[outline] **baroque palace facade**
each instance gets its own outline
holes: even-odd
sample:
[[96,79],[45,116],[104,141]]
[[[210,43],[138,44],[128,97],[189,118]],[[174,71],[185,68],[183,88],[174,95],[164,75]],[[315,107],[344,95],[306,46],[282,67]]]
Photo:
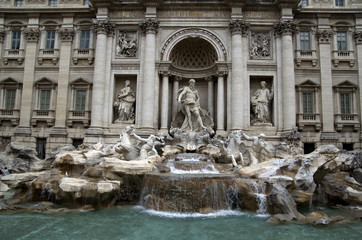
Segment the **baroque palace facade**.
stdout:
[[[144,135],[156,132],[167,133],[178,110],[177,92],[193,77],[200,97],[200,106],[207,110],[214,122],[214,131],[221,135],[233,130],[240,129],[252,135],[263,132],[271,142],[278,142],[282,133],[297,126],[302,133],[305,150],[310,151],[322,144],[334,144],[340,148],[361,150],[362,95],[360,91],[362,84],[362,0],[174,0],[0,0],[0,134],[3,142],[12,141],[36,148],[42,157],[54,147],[68,143],[72,144],[104,142],[115,143],[125,125],[134,124],[139,134]],[[268,115],[261,123],[253,103],[261,84],[265,86],[268,101],[264,103]]]

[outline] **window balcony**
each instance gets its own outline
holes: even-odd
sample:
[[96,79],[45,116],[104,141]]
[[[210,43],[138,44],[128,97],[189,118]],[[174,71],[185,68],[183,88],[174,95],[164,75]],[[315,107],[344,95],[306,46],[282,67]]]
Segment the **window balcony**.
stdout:
[[342,62],[349,62],[350,67],[353,67],[355,63],[355,56],[354,51],[332,51],[332,61],[335,67],[338,67],[339,63]]
[[10,121],[13,126],[17,126],[19,124],[20,116],[20,110],[16,109],[0,109],[0,125],[2,125],[2,122],[5,121]]
[[59,59],[59,49],[40,49],[39,52],[38,58],[38,62],[40,65],[42,64],[44,60],[50,60],[55,66],[58,63]]
[[306,126],[310,126],[315,127],[316,131],[320,131],[321,127],[321,123],[320,114],[297,114],[297,123],[300,130],[304,130],[302,129]]
[[335,127],[337,131],[341,131],[343,128],[344,127],[353,127],[354,132],[355,131],[359,131],[360,127],[359,119],[358,118],[358,114],[335,114]]
[[78,64],[78,60],[88,60],[89,64],[89,65],[93,64],[94,56],[94,49],[74,49],[73,56],[73,62],[74,64]]
[[6,66],[10,60],[16,60],[19,64],[20,66],[23,63],[24,59],[24,49],[5,49],[4,54],[3,61]]
[[297,66],[300,66],[302,62],[303,61],[307,62],[311,62],[313,67],[315,67],[317,64],[317,57],[316,50],[296,50],[296,62]]
[[85,126],[83,127],[89,127],[90,123],[90,117],[91,111],[85,111],[69,110],[68,112],[68,116],[67,123],[68,127],[73,127],[73,124],[76,123],[81,123]]
[[53,110],[34,110],[33,113],[31,120],[31,123],[33,127],[37,126],[39,122],[46,122],[47,126],[50,127],[54,126],[55,120],[55,111]]

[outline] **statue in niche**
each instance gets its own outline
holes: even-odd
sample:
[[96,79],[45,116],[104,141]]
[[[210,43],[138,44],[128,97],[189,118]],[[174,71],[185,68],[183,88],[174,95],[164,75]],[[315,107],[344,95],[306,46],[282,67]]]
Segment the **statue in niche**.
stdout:
[[265,80],[260,82],[261,88],[259,89],[252,95],[251,100],[252,109],[254,116],[254,120],[253,118],[251,123],[254,124],[252,125],[259,123],[271,123],[270,118],[270,110],[269,108],[270,102],[273,98],[273,86],[270,90],[266,88],[266,84]]
[[136,56],[137,48],[137,39],[136,34],[132,37],[127,37],[128,33],[126,32],[120,32],[119,35],[119,40],[116,50],[116,54],[119,56],[131,57],[135,57]]
[[181,105],[181,110],[176,114],[175,118],[171,124],[171,133],[174,128],[178,128],[183,132],[195,132],[199,133],[205,130],[210,134],[214,133],[213,132],[213,122],[212,118],[208,115],[207,111],[200,107],[198,91],[195,88],[195,80],[190,78],[189,82],[189,86],[186,86],[180,89],[177,94],[177,100]]
[[136,99],[130,86],[130,81],[126,79],[125,83],[125,87],[121,89],[114,104],[115,107],[118,107],[118,119],[114,122],[117,123],[133,123],[134,121],[134,104]]
[[250,55],[251,59],[267,58],[271,56],[270,38],[269,34],[265,33],[252,33],[250,51]]
[[249,136],[242,132],[242,135],[248,140],[253,142],[251,148],[249,149],[251,164],[252,165],[259,164],[257,163],[263,162],[269,159],[273,156],[273,150],[265,140],[266,135],[262,133],[257,136]]

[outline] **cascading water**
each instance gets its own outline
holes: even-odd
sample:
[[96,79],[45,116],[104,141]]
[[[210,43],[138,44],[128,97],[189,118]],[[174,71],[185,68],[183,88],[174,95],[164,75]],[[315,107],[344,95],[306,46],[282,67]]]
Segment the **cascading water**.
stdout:
[[231,182],[235,175],[228,173],[221,173],[223,170],[211,162],[201,161],[194,158],[193,154],[189,160],[183,153],[183,158],[178,161],[169,161],[168,165],[171,169],[170,173],[154,173],[146,174],[144,180],[144,184],[140,200],[140,204],[146,208],[160,211],[179,212],[183,213],[192,212],[198,212],[205,213],[220,210],[231,210],[233,206],[232,196]]
[[257,205],[258,203],[258,208],[257,213],[260,214],[267,214],[267,197],[265,193],[266,187],[266,185],[265,184],[259,185],[258,183],[254,182],[252,186],[254,191],[255,196],[256,194]]

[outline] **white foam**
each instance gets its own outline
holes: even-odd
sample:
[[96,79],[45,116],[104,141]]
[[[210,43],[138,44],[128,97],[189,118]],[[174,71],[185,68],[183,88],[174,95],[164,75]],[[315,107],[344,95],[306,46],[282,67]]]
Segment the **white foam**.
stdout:
[[140,206],[139,206],[135,208],[138,209],[142,209],[142,213],[145,213],[150,215],[155,216],[166,218],[213,218],[229,216],[240,216],[247,215],[243,212],[232,210],[220,210],[213,213],[201,214],[203,213],[185,213],[169,212],[152,210],[146,209]]

